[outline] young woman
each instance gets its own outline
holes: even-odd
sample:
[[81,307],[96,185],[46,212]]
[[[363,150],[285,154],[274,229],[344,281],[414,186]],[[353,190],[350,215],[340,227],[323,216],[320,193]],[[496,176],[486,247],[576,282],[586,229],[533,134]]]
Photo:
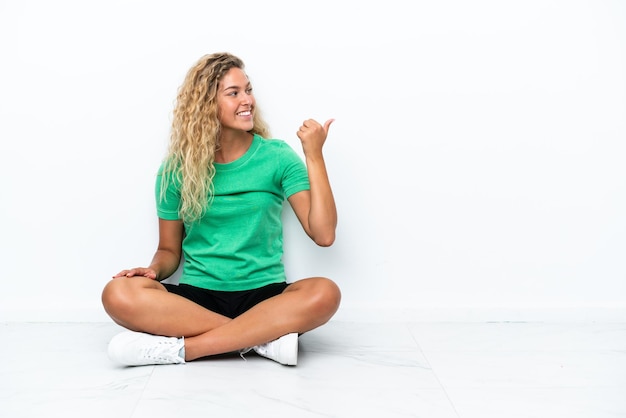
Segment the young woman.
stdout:
[[[297,132],[305,157],[303,161],[285,141],[270,138],[268,127],[261,117],[242,61],[228,52],[205,55],[190,69],[179,91],[174,111],[169,150],[158,172],[155,189],[159,227],[158,247],[149,266],[121,270],[105,287],[102,294],[103,307],[113,320],[129,330],[117,335],[109,342],[108,353],[112,360],[127,365],[176,364],[222,353],[252,351],[285,365],[297,364],[298,336],[324,324],[337,312],[341,297],[339,287],[327,277],[311,277],[288,283],[282,262],[283,248],[281,217],[283,202],[287,199],[307,235],[319,246],[331,246],[335,239],[337,213],[322,151],[332,119],[321,124],[311,119],[305,120]],[[178,286],[160,282],[176,272],[182,258],[184,265]]]

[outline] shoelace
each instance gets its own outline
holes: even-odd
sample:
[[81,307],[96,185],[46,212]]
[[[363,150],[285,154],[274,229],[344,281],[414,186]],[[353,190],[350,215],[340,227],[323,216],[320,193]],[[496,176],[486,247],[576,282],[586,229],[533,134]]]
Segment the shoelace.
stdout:
[[243,356],[254,349],[252,348],[254,347],[246,347],[248,348],[244,348],[240,350],[239,351],[240,357],[245,361],[247,361],[247,359]]
[[260,345],[257,346],[244,348],[240,350],[239,351],[240,357],[246,361],[248,360],[244,357],[244,355],[253,350],[257,352],[259,352],[259,348],[261,352],[264,352],[263,348],[267,346],[268,343]]
[[173,357],[178,357],[179,349],[176,344],[172,343],[168,341],[169,342],[160,342],[154,346],[148,348],[143,351],[143,356],[147,358],[154,359],[167,360]]

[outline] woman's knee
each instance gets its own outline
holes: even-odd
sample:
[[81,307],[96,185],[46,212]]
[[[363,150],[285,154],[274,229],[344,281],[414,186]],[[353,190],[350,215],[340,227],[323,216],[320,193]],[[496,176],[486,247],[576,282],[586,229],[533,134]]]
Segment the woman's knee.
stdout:
[[333,281],[329,279],[325,279],[325,288],[326,298],[332,310],[333,315],[338,309],[341,301],[341,292],[339,286]]
[[306,283],[311,287],[308,289],[309,299],[313,310],[321,314],[321,315],[330,317],[338,310],[341,299],[341,291],[337,284],[328,278],[320,277],[309,279],[311,283]]
[[151,282],[158,283],[146,278],[134,277],[132,278],[119,278],[113,279],[106,284],[102,293],[102,303],[105,310],[110,316],[124,316],[130,314],[133,309],[138,306],[138,298],[140,297],[141,291],[146,289],[146,287],[153,287]]
[[124,282],[124,279],[111,279],[105,286],[102,292],[101,298],[104,309],[110,315],[112,315],[123,308],[123,305],[129,303],[125,301],[128,299],[126,288],[127,287]]

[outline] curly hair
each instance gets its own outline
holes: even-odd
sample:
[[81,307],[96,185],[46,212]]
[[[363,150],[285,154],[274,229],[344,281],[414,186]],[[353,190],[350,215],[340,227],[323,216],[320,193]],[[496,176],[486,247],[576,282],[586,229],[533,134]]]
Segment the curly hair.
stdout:
[[[179,88],[173,115],[169,147],[164,162],[160,198],[165,200],[165,192],[169,182],[174,181],[180,185],[181,204],[178,211],[182,220],[189,223],[194,222],[201,218],[212,201],[215,153],[219,146],[220,130],[219,111],[217,103],[217,96],[219,83],[225,74],[232,68],[244,69],[244,64],[241,59],[229,53],[223,52],[205,55],[188,71],[183,83]],[[257,108],[254,113],[253,120],[254,128],[248,132],[269,138],[269,128]]]

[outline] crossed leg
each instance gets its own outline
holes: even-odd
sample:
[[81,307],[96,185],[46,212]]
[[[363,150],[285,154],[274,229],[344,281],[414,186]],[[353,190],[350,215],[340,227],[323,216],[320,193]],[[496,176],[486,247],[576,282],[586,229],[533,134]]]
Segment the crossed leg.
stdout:
[[304,333],[320,326],[327,322],[338,309],[341,297],[340,291],[336,284],[327,278],[317,277],[305,279],[292,283],[280,294],[264,301],[237,317],[232,319],[213,312],[181,296],[168,292],[161,283],[144,277],[114,278],[105,287],[102,294],[102,302],[105,310],[116,323],[128,329],[162,336],[185,337],[185,360],[190,361],[202,357],[230,352],[266,343],[289,333]]

